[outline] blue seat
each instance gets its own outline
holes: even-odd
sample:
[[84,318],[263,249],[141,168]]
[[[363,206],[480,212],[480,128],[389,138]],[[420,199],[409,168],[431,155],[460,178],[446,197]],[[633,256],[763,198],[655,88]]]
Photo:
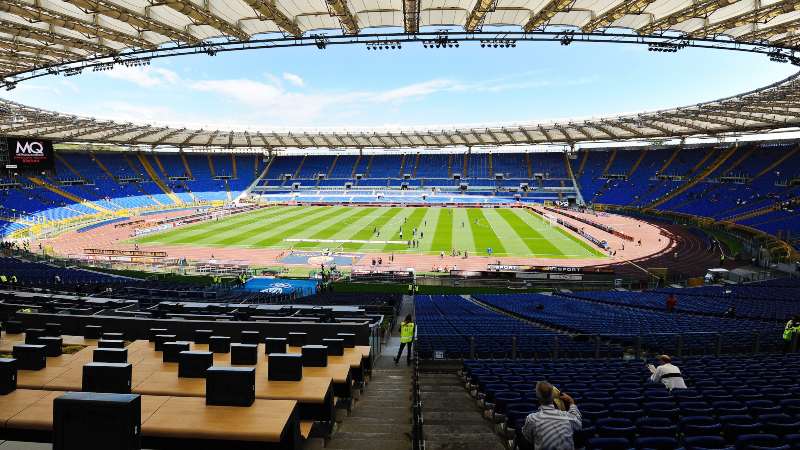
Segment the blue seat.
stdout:
[[788,434],[784,436],[783,435],[783,439],[786,444],[790,446],[792,450],[800,450],[800,434]]
[[764,433],[773,434],[780,436],[797,433],[800,429],[800,419],[786,414],[771,414],[759,416],[759,420],[763,425]]
[[625,418],[630,420],[634,420],[644,415],[644,410],[635,403],[611,403],[609,407],[612,417],[618,417]]
[[590,438],[587,442],[586,446],[587,450],[628,450],[631,448],[631,444],[628,439],[619,437],[598,437],[594,438]]
[[674,450],[679,447],[678,442],[675,438],[669,437],[638,437],[635,442],[636,449]]
[[517,392],[513,391],[502,391],[494,394],[494,413],[505,414],[506,408],[508,404],[514,403],[521,402],[523,398],[521,394]]
[[677,427],[669,418],[657,417],[643,417],[636,420],[637,433],[641,436],[657,436],[674,437],[677,433]]
[[606,418],[595,421],[598,436],[603,437],[623,437],[629,439],[633,439],[636,434],[636,429],[631,420],[622,418]]
[[715,436],[690,436],[684,438],[685,449],[688,450],[723,449],[727,448],[725,440],[717,435]]
[[787,445],[783,444],[777,436],[769,434],[745,434],[738,436],[736,442],[736,450],[756,450],[771,449],[775,450],[780,449],[784,449],[788,450],[791,448]]

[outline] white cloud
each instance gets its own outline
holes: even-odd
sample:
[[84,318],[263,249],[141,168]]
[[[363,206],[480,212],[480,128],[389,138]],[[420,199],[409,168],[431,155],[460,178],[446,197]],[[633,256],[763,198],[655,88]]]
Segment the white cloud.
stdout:
[[412,98],[421,98],[438,92],[457,89],[460,83],[443,79],[435,79],[427,81],[416,83],[385,91],[372,94],[372,100],[382,102],[397,102]]
[[286,72],[284,73],[283,74],[283,79],[287,81],[291,84],[298,87],[303,87],[305,84],[304,80],[298,75],[291,73]]
[[168,69],[157,67],[137,67],[115,66],[113,70],[100,73],[108,77],[133,83],[141,87],[154,87],[169,84],[176,84],[180,79],[179,75],[175,72]]

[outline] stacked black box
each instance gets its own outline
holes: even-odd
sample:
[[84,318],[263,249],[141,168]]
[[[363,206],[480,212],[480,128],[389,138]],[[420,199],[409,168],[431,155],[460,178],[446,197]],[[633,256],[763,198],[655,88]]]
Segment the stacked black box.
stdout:
[[256,344],[231,344],[230,348],[231,356],[231,365],[257,365],[258,349]]
[[97,348],[93,350],[93,362],[104,363],[127,363],[128,349],[104,348]]
[[25,329],[25,344],[36,345],[38,344],[38,338],[46,335],[46,330],[42,329],[35,328]]
[[21,321],[11,320],[5,321],[5,330],[7,334],[19,334],[25,331]]
[[287,353],[287,339],[283,338],[271,338],[267,337],[269,338],[265,338],[265,354],[276,353]]
[[57,337],[62,336],[62,327],[60,323],[46,323],[45,325],[46,335],[49,336]]
[[0,395],[5,395],[15,390],[17,386],[17,362],[15,359],[7,358],[0,358]]
[[322,339],[322,345],[328,346],[328,354],[334,356],[342,356],[344,353],[344,343],[343,339]]
[[132,365],[128,363],[93,363],[83,365],[82,391],[87,392],[100,392],[125,394],[131,392],[132,370]]
[[139,450],[141,446],[141,400],[139,395],[87,393],[69,392],[55,399],[53,405],[53,450]]
[[187,378],[205,378],[207,369],[213,365],[213,352],[195,351],[183,351],[179,353],[178,360],[179,365],[178,372],[178,377]]
[[302,381],[302,376],[303,358],[301,354],[293,353],[286,353],[282,354],[275,353],[268,355],[268,380],[275,381]]
[[163,362],[178,362],[178,357],[180,352],[190,350],[190,342],[165,342],[163,345],[163,352],[162,357]]
[[215,367],[207,368],[206,377],[206,404],[220,406],[251,406],[255,400],[255,368]]
[[99,339],[101,336],[103,327],[99,325],[86,325],[83,332],[84,338],[89,339]]
[[57,357],[62,355],[62,349],[63,339],[60,337],[47,336],[43,336],[38,338],[39,344],[46,346],[46,353],[48,357]]
[[289,346],[297,347],[301,347],[306,344],[307,334],[303,332],[288,332],[288,342]]
[[258,344],[260,341],[260,331],[242,331],[240,334],[240,343],[247,344]]
[[148,337],[149,335],[149,342],[156,342],[156,336],[161,335],[168,335],[168,330],[165,328],[151,328],[150,327]]
[[120,340],[111,340],[103,338],[97,341],[98,348],[124,348],[124,341]]
[[337,338],[342,339],[343,341],[343,346],[346,348],[354,348],[355,346],[356,337],[355,334],[351,333],[337,333]]
[[163,344],[166,342],[172,342],[176,340],[176,335],[172,334],[160,334],[154,336],[155,351],[163,351]]
[[213,331],[204,329],[198,329],[200,330],[195,330],[194,335],[194,342],[197,344],[209,344]]
[[306,345],[302,347],[302,365],[306,367],[327,367],[328,350],[326,346],[320,345]]
[[17,360],[17,368],[21,370],[40,370],[46,367],[46,346],[42,345],[22,344],[17,344],[13,346],[13,358]]
[[209,350],[214,353],[229,353],[230,351],[231,339],[226,336],[211,336],[209,340]]

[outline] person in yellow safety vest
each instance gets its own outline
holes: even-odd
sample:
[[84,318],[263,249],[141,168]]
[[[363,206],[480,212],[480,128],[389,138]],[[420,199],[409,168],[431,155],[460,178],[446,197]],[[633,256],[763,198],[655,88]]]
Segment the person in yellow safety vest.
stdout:
[[12,275],[10,280],[11,280],[12,283],[17,283],[17,277],[14,275]]
[[395,359],[394,360],[395,365],[397,365],[404,349],[407,348],[407,365],[410,366],[411,362],[412,346],[415,336],[416,328],[409,313],[400,325],[400,333],[401,333],[399,350]]
[[786,324],[783,332],[784,348],[784,352],[788,352],[791,351],[792,344],[795,337],[797,335],[800,333],[800,316],[794,315]]
[[8,281],[7,277],[5,276],[7,275],[0,275],[0,282],[5,283]]

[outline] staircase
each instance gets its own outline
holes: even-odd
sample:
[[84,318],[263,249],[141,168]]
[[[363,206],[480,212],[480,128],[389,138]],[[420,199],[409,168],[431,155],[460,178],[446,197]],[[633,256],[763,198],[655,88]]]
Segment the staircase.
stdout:
[[401,158],[399,173],[398,174],[398,178],[401,178],[402,180],[403,176],[404,168],[406,163],[406,159],[407,155],[405,154],[403,154]]
[[752,178],[756,179],[773,170],[785,161],[794,156],[800,149],[800,144],[790,151],[786,153],[780,158],[757,174],[757,175]]
[[489,178],[494,179],[492,153],[489,153],[488,156],[488,169],[489,175],[488,173]]
[[[362,156],[360,153],[356,158],[355,162],[352,169],[350,177],[351,179],[355,179],[357,169],[358,169]],[[366,176],[366,173],[362,175]]]
[[583,157],[581,158],[581,162],[580,162],[577,174],[578,177],[582,176],[589,155],[589,151],[590,150],[587,149],[583,150]]
[[112,180],[116,180],[116,176],[112,174],[105,164],[102,163],[99,159],[94,153],[90,153],[92,159],[105,174]]
[[641,164],[644,159],[646,155],[647,150],[642,150],[640,156],[631,168],[627,174],[627,177],[629,180],[636,171]]
[[298,179],[299,175],[301,172],[303,166],[308,156],[309,155],[304,155],[303,159],[301,161],[292,177],[293,181],[294,180]]
[[55,155],[56,159],[60,161],[74,176],[80,179],[85,180],[80,174],[67,160],[63,158],[57,153]]
[[208,164],[212,179],[213,178],[217,175],[216,174],[214,163],[211,154],[207,155]]
[[413,173],[413,178],[416,178],[417,176],[417,172],[421,156],[417,152],[414,164]]
[[422,372],[419,379],[424,423],[425,450],[504,450],[505,448],[499,436],[495,434],[491,421],[484,420],[475,400],[467,393],[461,380],[456,373],[428,373]]
[[235,154],[231,154],[232,170],[232,177],[233,179],[237,179],[238,178],[237,171],[237,165],[236,161]]
[[658,171],[657,173],[660,174],[664,174],[665,170],[667,170],[667,169],[677,157],[680,150],[681,150],[682,146],[678,146],[675,150],[670,157]]
[[524,155],[525,161],[525,163],[527,171],[527,175],[528,179],[532,179],[533,177],[532,166],[531,162],[530,155],[527,151]]
[[452,172],[453,154],[449,154],[451,155],[448,155],[448,167],[447,165],[448,171],[448,178],[452,179]]
[[470,154],[466,153],[467,154],[464,154],[463,164],[463,168],[462,177],[468,177],[468,162]]
[[153,157],[155,161],[156,165],[159,169],[161,173],[168,180],[170,175],[169,175],[165,169],[165,168],[160,160],[159,156],[157,154],[153,154]]
[[371,172],[371,166],[373,161],[374,155],[370,155],[367,166],[366,171],[367,172],[363,175],[366,177],[369,177]]
[[607,175],[609,170],[613,163],[616,158],[618,151],[618,149],[614,149],[610,155],[609,159],[606,164],[602,172],[603,175]]
[[138,158],[145,170],[151,178],[162,191],[176,204],[183,204],[182,200],[165,184],[155,172],[152,166],[143,153],[137,153]]
[[[714,162],[688,181],[673,191],[669,193],[647,206],[649,208],[655,208],[680,195],[687,190],[696,185],[716,170],[735,153],[738,147],[738,144],[734,144],[728,149],[722,152]],[[703,159],[693,170],[695,170],[701,166],[709,157]]]
[[326,174],[326,179],[330,179],[331,175],[333,172],[335,168],[339,158],[339,155],[336,155],[329,169]]
[[29,176],[28,179],[35,184],[63,197],[99,212],[111,212],[111,211],[96,204],[88,200],[81,198],[43,180],[34,176]]
[[232,196],[229,184],[229,180],[225,179],[224,182],[226,193],[226,197],[228,202],[231,202],[232,200]]
[[193,175],[187,160],[183,151],[181,151],[180,154],[181,158],[185,171],[185,175],[191,179],[194,179]]

